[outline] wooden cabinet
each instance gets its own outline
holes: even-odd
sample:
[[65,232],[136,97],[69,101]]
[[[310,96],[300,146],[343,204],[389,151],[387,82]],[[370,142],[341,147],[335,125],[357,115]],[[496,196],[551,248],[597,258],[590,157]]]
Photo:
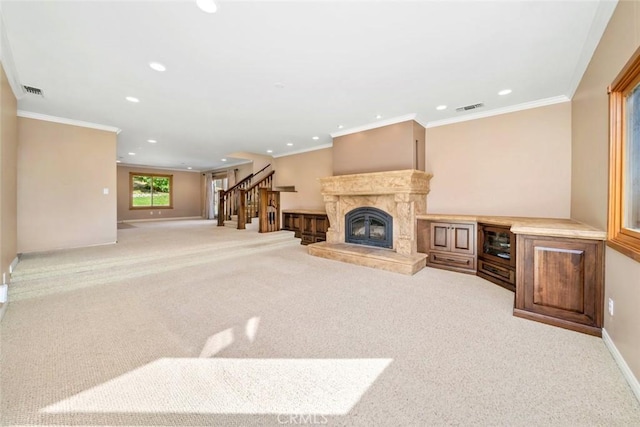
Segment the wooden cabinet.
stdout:
[[517,235],[518,250],[517,257],[517,285],[514,315],[569,329],[594,335],[601,336],[601,331],[603,319],[604,245],[602,241],[594,240]]
[[453,223],[427,222],[419,221],[418,226],[418,251],[428,254],[427,263],[428,266],[469,273],[475,273],[476,268],[475,243],[475,224],[469,223]]
[[480,223],[478,225],[477,275],[512,291],[516,291],[516,239],[514,234],[510,232],[510,227],[502,226],[497,226]]
[[283,211],[283,230],[294,231],[296,237],[301,239],[301,244],[306,245],[326,240],[326,233],[329,227],[328,217],[325,213],[306,211]]

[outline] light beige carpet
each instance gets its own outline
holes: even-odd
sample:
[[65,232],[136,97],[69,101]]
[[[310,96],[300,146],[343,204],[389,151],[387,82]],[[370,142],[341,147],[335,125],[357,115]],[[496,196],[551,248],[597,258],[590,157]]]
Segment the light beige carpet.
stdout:
[[158,223],[137,223],[135,228],[118,230],[118,244],[24,256],[16,269],[10,291],[10,305],[0,326],[1,425],[231,425],[261,425],[311,424],[377,426],[475,425],[640,426],[640,407],[601,339],[513,317],[513,294],[478,277],[427,268],[410,277],[309,256],[289,232],[265,234],[219,227],[208,221],[169,221]]

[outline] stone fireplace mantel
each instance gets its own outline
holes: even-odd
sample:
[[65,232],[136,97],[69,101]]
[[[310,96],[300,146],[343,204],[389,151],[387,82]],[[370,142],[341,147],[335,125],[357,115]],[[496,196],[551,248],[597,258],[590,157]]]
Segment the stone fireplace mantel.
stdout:
[[[327,242],[308,246],[311,254],[332,258],[323,253],[334,245],[339,245],[342,252],[345,246],[345,218],[347,213],[354,209],[362,207],[375,207],[389,214],[393,219],[393,250],[397,255],[392,256],[395,260],[405,255],[413,265],[409,274],[412,274],[424,266],[424,257],[417,253],[416,215],[426,214],[426,200],[429,189],[430,174],[416,170],[395,171],[336,176],[321,178],[320,182],[330,226],[327,232]],[[349,261],[357,264],[375,266],[370,263],[360,262],[357,253],[364,252],[358,247]],[[394,268],[379,267],[394,271]],[[341,260],[346,261],[342,255]]]
[[[399,171],[380,172],[361,174],[345,175],[320,178],[321,188],[322,196],[361,195],[415,194],[426,196],[429,192],[429,183],[432,175],[416,170],[403,170]],[[426,208],[426,198],[425,200],[425,210]]]

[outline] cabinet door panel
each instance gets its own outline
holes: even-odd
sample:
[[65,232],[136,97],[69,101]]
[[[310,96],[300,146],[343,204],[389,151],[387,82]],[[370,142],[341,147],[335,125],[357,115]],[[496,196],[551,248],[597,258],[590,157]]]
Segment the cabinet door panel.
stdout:
[[448,251],[449,249],[449,229],[450,225],[442,223],[431,223],[431,250]]
[[316,217],[315,220],[316,221],[315,228],[316,233],[326,233],[328,229],[329,224],[328,223],[328,218],[324,217]]
[[554,308],[579,313],[585,312],[584,297],[589,284],[585,283],[584,271],[585,267],[585,251],[565,249],[542,246],[534,248],[534,270],[532,303],[537,306]]
[[518,236],[520,246],[518,258],[518,283],[516,291],[516,308],[541,315],[576,323],[598,327],[602,327],[602,272],[602,242],[557,238],[546,238],[530,236]]
[[474,230],[474,226],[469,224],[451,224],[452,242],[451,251],[453,252],[467,254],[474,254],[475,249]]

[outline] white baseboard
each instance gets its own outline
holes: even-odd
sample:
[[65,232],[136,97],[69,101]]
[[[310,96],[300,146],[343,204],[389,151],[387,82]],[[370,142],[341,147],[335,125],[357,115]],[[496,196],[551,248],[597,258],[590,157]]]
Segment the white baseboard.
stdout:
[[161,218],[139,219],[125,220],[117,221],[120,223],[125,223],[148,222],[158,221],[181,220],[196,220],[205,219],[201,216],[195,216],[191,217],[177,217]]
[[640,383],[633,373],[621,354],[618,350],[611,338],[603,327],[602,332],[602,337],[605,344],[608,349],[612,355],[617,364],[636,397],[640,402]]
[[12,274],[13,270],[15,270],[16,267],[19,262],[19,258],[17,255],[11,263],[9,267],[9,273]]

